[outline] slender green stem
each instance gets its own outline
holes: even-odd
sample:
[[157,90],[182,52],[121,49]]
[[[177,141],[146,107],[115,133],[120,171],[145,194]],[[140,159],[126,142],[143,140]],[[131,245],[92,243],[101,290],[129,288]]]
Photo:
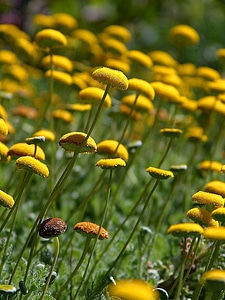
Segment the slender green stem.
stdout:
[[67,287],[71,281],[72,280],[79,269],[84,260],[86,255],[88,251],[89,246],[91,241],[91,237],[87,237],[86,240],[84,248],[81,256],[76,266],[65,283],[64,283],[56,294],[55,296],[57,300],[58,299],[62,296],[64,291]]
[[53,271],[54,271],[54,267],[55,267],[59,252],[59,241],[58,237],[54,237],[55,249],[54,259],[53,260],[49,274],[47,278],[45,286],[41,297],[40,300],[43,300],[44,298],[49,285]]

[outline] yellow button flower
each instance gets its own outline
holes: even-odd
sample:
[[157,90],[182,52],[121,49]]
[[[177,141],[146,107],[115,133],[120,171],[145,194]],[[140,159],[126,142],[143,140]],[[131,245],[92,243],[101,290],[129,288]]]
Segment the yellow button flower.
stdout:
[[[141,94],[142,95],[139,95],[136,101],[134,109],[137,111],[145,113],[146,112],[150,113],[154,108],[153,104],[150,100],[150,99],[145,96]],[[128,107],[132,107],[134,103],[136,96],[135,94],[131,94],[124,96],[121,100],[122,105],[127,105]]]
[[16,161],[16,166],[19,170],[20,169],[28,171],[31,171],[43,177],[49,177],[49,171],[48,167],[37,159],[31,156],[21,156],[23,157],[19,157]]
[[193,28],[189,26],[184,24],[180,24],[173,27],[172,28],[169,32],[169,38],[172,43],[176,45],[183,46],[190,46],[198,44],[200,39],[198,32]]
[[110,156],[119,157],[123,159],[126,163],[128,160],[128,156],[129,156],[128,152],[126,148],[123,144],[120,144],[118,148],[118,141],[114,140],[104,140],[97,144],[98,151],[96,151],[100,154],[105,154]]
[[213,269],[215,270],[210,270],[206,272],[201,276],[200,282],[203,286],[204,284],[204,288],[210,291],[221,291],[225,289],[225,271],[220,269]]
[[55,139],[55,135],[52,131],[45,129],[40,129],[42,130],[36,131],[33,135],[34,137],[43,136],[44,136],[46,140],[54,141]]
[[122,41],[123,42],[128,42],[130,41],[132,36],[131,35],[130,31],[125,27],[120,25],[110,25],[104,28],[104,32],[111,36],[116,38]]
[[61,120],[66,123],[70,123],[74,120],[73,116],[69,111],[62,109],[55,109],[57,110],[53,110],[52,113],[53,118],[60,120]]
[[80,233],[85,236],[88,237],[86,236],[93,238],[97,237],[98,233],[99,235],[99,239],[104,240],[104,239],[108,239],[109,237],[108,231],[102,227],[100,229],[100,226],[94,223],[90,222],[80,222],[76,224],[75,224],[73,228],[76,232]]
[[59,141],[59,145],[67,151],[74,152],[78,150],[79,148],[79,152],[82,153],[92,153],[97,151],[97,146],[93,138],[89,137],[86,139],[87,134],[82,132],[71,132],[62,136]]
[[196,207],[189,210],[188,209],[187,215],[190,219],[199,224],[202,226],[207,226],[218,227],[218,222],[214,220],[209,211],[206,210],[202,208]]
[[223,163],[219,163],[221,162],[215,161],[206,160],[201,162],[198,165],[199,170],[204,171],[210,171],[217,172],[221,172],[222,164]]
[[192,200],[201,204],[210,205],[212,205],[216,207],[223,207],[224,205],[224,198],[220,195],[219,195],[212,193],[202,191],[198,191],[198,192],[192,195]]
[[174,224],[169,227],[167,231],[168,234],[171,234],[177,237],[183,237],[194,236],[198,236],[204,233],[204,229],[198,224],[194,223],[181,223],[177,224]]
[[151,166],[147,168],[146,171],[147,172],[153,177],[159,179],[165,179],[172,178],[174,177],[173,172],[166,170],[164,170],[159,168],[151,167]]
[[[28,156],[34,156],[35,149],[35,145],[29,145],[26,143],[16,143],[10,147],[8,151],[8,155],[14,158],[17,157],[30,155]],[[40,160],[44,160],[45,159],[45,155],[43,150],[38,146],[37,147],[35,157]]]
[[225,227],[223,226],[219,226],[221,227],[209,227],[205,228],[204,232],[204,236],[206,239],[219,240],[225,240]]
[[148,54],[152,60],[155,66],[156,65],[164,65],[170,67],[174,67],[177,63],[177,62],[168,52],[159,50],[155,50],[148,53]]
[[6,155],[8,154],[8,148],[4,143],[0,142],[0,162],[3,162],[4,163],[9,161],[10,160],[10,156]]
[[225,182],[217,180],[215,180],[208,182],[204,187],[204,191],[214,193],[220,195],[224,198],[225,198]]
[[51,64],[52,63],[55,68],[62,69],[66,71],[67,72],[71,72],[73,69],[73,64],[71,60],[65,56],[59,55],[52,55],[52,58],[49,54],[42,59],[41,64],[44,68],[50,68]]
[[35,35],[35,41],[40,48],[45,48],[43,49],[50,48],[54,48],[63,47],[67,45],[67,40],[64,34],[63,35],[60,31],[53,29],[44,29],[40,31]]
[[154,89],[151,84],[144,80],[137,78],[132,78],[128,80],[129,88],[129,90],[133,90],[140,94],[144,94],[146,96],[151,100],[153,100],[155,96],[155,92]]
[[164,128],[160,130],[160,134],[161,132],[164,136],[174,138],[172,137],[176,138],[174,137],[178,137],[184,132],[180,129],[176,128]]
[[154,300],[159,299],[159,297],[158,293],[151,284],[148,283],[144,281],[136,279],[129,280],[125,279],[121,280],[119,280],[115,283],[111,283],[108,287],[108,292],[110,296],[110,297],[123,300]]
[[225,222],[225,207],[219,207],[221,208],[214,209],[211,214],[211,217],[216,220],[220,222]]
[[128,80],[126,76],[120,71],[112,69],[106,67],[102,67],[95,70],[92,74],[93,79],[94,79],[99,82],[104,84],[111,85],[115,88],[121,90],[126,90],[128,87]]
[[155,92],[156,96],[160,97],[165,100],[172,100],[174,101],[179,99],[180,97],[179,91],[173,86],[159,81],[153,81],[155,82],[151,82],[151,86],[152,86]]
[[4,135],[5,137],[8,133],[8,128],[5,121],[1,118],[0,119],[0,134]]
[[48,70],[45,72],[45,76],[48,78],[50,78],[52,76],[54,79],[55,80],[67,85],[71,85],[73,82],[71,75],[65,72],[57,70]]
[[138,50],[130,50],[123,55],[130,60],[132,62],[137,63],[146,68],[151,68],[151,67],[153,64],[151,58],[146,54]]
[[0,204],[5,207],[11,209],[13,206],[15,202],[13,198],[13,197],[1,190],[0,191]]
[[100,159],[96,164],[97,167],[101,167],[103,169],[112,169],[117,167],[126,166],[126,163],[123,159],[119,158],[107,158],[103,159]]
[[[79,99],[83,102],[87,104],[98,105],[102,99],[105,91],[97,87],[88,87],[86,88],[81,90],[78,95]],[[103,106],[107,108],[111,106],[111,97],[107,94],[105,99],[104,102]]]

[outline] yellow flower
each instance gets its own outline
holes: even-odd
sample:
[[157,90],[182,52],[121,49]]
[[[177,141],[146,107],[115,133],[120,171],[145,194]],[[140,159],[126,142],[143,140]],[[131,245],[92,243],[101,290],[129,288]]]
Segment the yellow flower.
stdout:
[[146,96],[151,100],[153,100],[155,96],[155,92],[151,84],[144,80],[136,78],[132,78],[128,80],[129,88],[129,90],[133,90],[140,94],[144,94]]
[[198,67],[196,70],[196,75],[206,80],[215,80],[220,78],[220,75],[218,71],[212,68],[205,66],[201,67]]
[[5,207],[11,209],[14,205],[15,201],[14,201],[13,197],[1,190],[0,191],[0,204]]
[[170,226],[167,231],[168,234],[170,234],[170,233],[177,237],[183,237],[194,236],[198,236],[204,233],[204,229],[198,224],[194,223],[178,223],[180,224],[175,224]]
[[101,67],[103,68],[97,68],[92,74],[93,79],[94,79],[99,82],[105,84],[109,84],[116,88],[120,90],[126,90],[128,87],[128,80],[126,76],[120,71],[112,69],[105,67]]
[[164,83],[159,81],[154,81],[156,82],[151,82],[151,86],[152,86],[155,92],[156,96],[163,98],[161,99],[170,100],[174,100],[172,101],[178,100],[180,96],[179,92],[174,86],[167,84]]
[[165,179],[172,178],[174,177],[173,172],[166,170],[164,170],[159,168],[151,167],[151,166],[147,168],[146,171],[147,172],[153,177],[159,179]]
[[[14,158],[22,156],[28,156],[26,155],[33,156],[34,156],[35,146],[36,145],[29,145],[26,143],[16,143],[9,148],[8,152],[7,156],[8,155]],[[40,160],[44,160],[45,159],[45,155],[43,150],[38,146],[37,147],[35,157]]]
[[63,47],[67,45],[67,40],[64,34],[63,35],[60,31],[52,29],[44,29],[40,31],[35,35],[35,40],[37,44],[40,48],[54,48]]
[[204,273],[203,274],[201,277],[200,282],[203,286],[204,284],[204,288],[210,291],[221,291],[225,289],[225,271],[220,269],[213,269],[215,270],[210,270]]
[[193,111],[193,112],[197,110],[198,106],[198,104],[196,100],[187,99],[187,98],[181,103],[181,107],[184,109],[189,111]]
[[8,148],[4,143],[0,142],[0,162],[4,162],[4,163],[9,161],[10,160],[10,156],[6,155],[8,154]]
[[[128,160],[128,156],[129,156],[128,152],[126,148],[123,144],[120,144],[119,147],[118,146],[118,141],[114,140],[104,140],[97,144],[98,151],[97,152],[101,154],[108,154],[106,155],[122,158],[126,163]],[[118,149],[116,148],[118,147]]]
[[52,115],[55,119],[58,119],[63,121],[67,123],[71,123],[73,120],[73,115],[69,112],[66,110],[60,109],[56,109],[58,110],[53,110]]
[[222,167],[222,163],[221,163],[217,161],[213,161],[206,160],[204,161],[200,162],[198,166],[199,170],[203,171],[207,171],[220,172]]
[[71,34],[71,36],[89,45],[90,47],[93,44],[98,44],[98,40],[95,34],[92,32],[86,29],[78,29],[74,30]]
[[201,204],[209,205],[213,205],[215,207],[223,207],[224,205],[224,201],[223,196],[212,193],[202,191],[198,191],[198,192],[192,195],[192,200]]
[[225,182],[220,181],[216,180],[212,181],[211,181],[207,183],[204,187],[204,191],[214,193],[220,195],[225,198]]
[[4,135],[5,137],[8,133],[8,128],[5,121],[1,118],[0,119],[0,134]]
[[198,44],[200,39],[199,35],[195,29],[187,25],[179,24],[181,25],[177,25],[171,28],[169,32],[169,38],[172,43],[176,45],[183,46],[190,46]]
[[112,52],[112,53],[120,56],[127,52],[127,48],[124,44],[124,43],[116,39],[112,38],[108,37],[110,38],[102,39],[101,38],[101,43],[103,48],[104,48],[106,52]]
[[54,24],[54,27],[64,31],[65,29],[69,31],[72,30],[78,26],[77,21],[72,15],[65,13],[56,13],[52,15],[53,20]]
[[67,72],[71,72],[73,69],[73,64],[71,60],[65,56],[59,55],[52,55],[52,59],[50,55],[47,55],[42,59],[41,64],[44,68],[49,68],[51,65],[51,61],[53,65],[53,66],[57,68],[65,70]]
[[46,178],[49,177],[49,171],[48,167],[37,159],[31,156],[21,156],[23,157],[19,157],[16,161],[16,166],[19,170],[20,169],[28,171],[31,171],[41,176]]
[[214,109],[215,107],[215,106],[217,99],[215,96],[206,96],[202,98],[197,101],[198,108],[203,110],[206,111],[210,111]]
[[112,169],[117,167],[126,166],[126,162],[123,159],[119,158],[108,158],[104,159],[100,159],[96,164],[97,167],[101,167],[103,169]]
[[169,137],[178,137],[184,132],[180,129],[174,128],[164,128],[160,130],[160,134],[161,132],[164,136]]
[[17,292],[17,288],[15,286],[6,284],[1,284],[0,287],[0,295],[4,295],[2,296],[7,298],[10,297],[11,297],[11,296],[16,294]]
[[126,279],[121,279],[123,280],[119,280],[114,283],[109,284],[108,289],[109,296],[113,299],[130,300],[155,300],[159,299],[159,297],[158,293],[151,284],[148,283],[144,281],[137,279],[128,280]]
[[219,93],[224,93],[225,91],[225,80],[223,79],[216,79],[218,80],[210,81],[207,83],[207,87],[210,92],[213,92],[218,94]]
[[221,207],[219,208],[218,208],[212,211],[211,213],[211,217],[216,220],[220,222],[225,222],[225,207]]
[[[146,112],[150,113],[153,109],[154,108],[152,102],[145,96],[141,94],[142,95],[139,95],[137,100],[136,101],[134,109],[137,111],[142,112]],[[122,105],[127,105],[128,107],[132,107],[135,100],[136,96],[135,94],[131,94],[124,96],[121,100]]]
[[87,85],[85,81],[77,74],[76,74],[72,76],[72,85],[78,89],[79,90],[81,90],[87,87]]
[[138,63],[139,64],[143,66],[143,67],[150,68],[152,65],[153,64],[151,58],[146,54],[138,50],[130,50],[123,55],[130,60],[132,62]]
[[[79,99],[83,102],[87,104],[98,105],[102,99],[105,91],[97,87],[88,87],[86,88],[81,90],[78,95]],[[106,107],[106,108],[111,106],[111,97],[107,94],[105,99],[104,102],[103,106]]]
[[67,106],[68,110],[76,111],[81,112],[85,112],[91,110],[92,106],[91,104],[82,104],[76,103],[74,104],[68,104]]
[[72,79],[71,75],[65,72],[57,70],[48,70],[45,72],[45,76],[48,78],[50,78],[52,76],[54,79],[55,80],[67,85],[71,85],[72,83]]
[[33,23],[38,26],[49,28],[53,28],[54,26],[54,21],[53,16],[41,14],[36,14],[33,19]]
[[55,139],[55,134],[51,131],[46,129],[42,129],[38,131],[37,131],[32,135],[36,137],[40,136],[44,136],[46,140],[54,141]]
[[25,83],[27,81],[28,77],[29,76],[27,70],[26,72],[25,68],[19,65],[8,65],[8,66],[4,68],[4,72],[11,77],[17,81],[21,83]]
[[116,38],[122,41],[123,42],[129,42],[131,39],[131,34],[129,30],[125,27],[120,25],[111,25],[104,28],[104,32],[115,38]]
[[180,76],[195,76],[196,72],[196,66],[192,63],[191,63],[187,62],[189,63],[178,64],[176,67],[177,71]]
[[[95,238],[99,233],[99,239],[103,240],[109,238],[109,234],[108,234],[107,230],[106,230],[102,227],[100,228],[100,226],[95,224],[91,222],[80,222],[76,224],[75,224],[73,229],[77,232],[82,234],[83,235],[87,237],[87,236],[91,238]],[[100,230],[100,233],[99,231]]]
[[155,50],[157,51],[152,51],[148,53],[154,64],[155,65],[162,65],[170,67],[174,67],[177,63],[177,62],[168,52],[159,50]]
[[130,69],[130,68],[129,64],[125,61],[124,61],[117,59],[113,58],[109,58],[105,60],[105,66],[109,68],[113,68],[122,72],[126,74],[129,73]]
[[206,239],[219,240],[225,240],[225,227],[221,226],[219,227],[209,227],[205,228],[204,232],[204,236]]
[[225,173],[225,165],[222,165],[221,170],[222,173]]
[[2,49],[4,50],[0,50],[0,64],[17,64],[18,62],[17,56],[12,52],[13,51]]
[[204,131],[202,127],[192,126],[194,127],[189,127],[185,136],[187,139],[194,142],[200,140],[203,142],[206,142],[208,140],[207,136],[203,133]]
[[87,135],[86,133],[80,132],[71,132],[62,136],[59,141],[59,145],[67,151],[74,152],[78,150],[79,148],[79,152],[82,153],[92,153],[97,151],[97,146],[93,138],[89,137],[86,140]]
[[222,60],[224,60],[225,58],[225,48],[221,48],[216,51],[216,55],[217,59]]
[[209,211],[206,210],[202,208],[196,207],[197,208],[193,208],[189,210],[188,209],[187,215],[190,219],[199,224],[202,226],[207,226],[218,227],[218,222],[213,219]]
[[41,54],[40,49],[37,48],[35,44],[28,40],[23,38],[20,38],[16,40],[15,46],[17,53],[18,56],[23,60],[33,65],[35,63],[39,62],[40,57],[41,59]]

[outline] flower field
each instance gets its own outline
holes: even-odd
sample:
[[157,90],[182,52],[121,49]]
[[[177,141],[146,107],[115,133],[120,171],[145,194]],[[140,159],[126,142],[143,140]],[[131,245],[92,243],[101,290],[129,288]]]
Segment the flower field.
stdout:
[[[110,8],[98,8],[97,21],[93,19],[94,6],[85,6],[82,23],[80,15],[61,11],[58,2],[58,12],[52,3],[53,10],[50,14],[35,13],[28,27],[21,28],[13,23],[0,23],[0,224],[0,299],[33,299],[104,300],[207,299],[225,299],[225,260],[224,256],[225,226],[225,78],[225,48],[218,42],[214,42],[209,30],[209,52],[203,51],[202,45],[207,45],[207,34],[185,22],[176,22],[163,29],[164,37],[153,46],[154,33],[147,24],[147,16],[144,12],[144,5],[132,7],[122,23],[120,13],[116,19],[106,24],[100,12],[104,11],[109,14]],[[143,33],[135,31],[135,22],[132,18],[135,7],[143,12],[143,20],[137,19],[137,28],[143,27]],[[116,0],[114,8],[124,9]],[[197,12],[192,16],[197,18]]]

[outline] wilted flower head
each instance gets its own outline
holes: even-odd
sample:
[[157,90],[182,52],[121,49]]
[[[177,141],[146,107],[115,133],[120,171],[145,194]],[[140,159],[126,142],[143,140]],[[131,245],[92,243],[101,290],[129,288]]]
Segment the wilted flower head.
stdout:
[[20,156],[16,161],[16,166],[19,170],[20,169],[28,171],[31,171],[43,177],[49,177],[49,171],[48,167],[37,159],[31,156]]
[[97,237],[98,233],[99,235],[99,239],[108,239],[109,237],[109,235],[107,231],[102,227],[91,222],[80,222],[76,224],[75,224],[73,229],[77,232],[80,233],[85,236],[88,237],[92,238]]
[[92,153],[97,151],[97,146],[93,138],[89,137],[86,139],[87,134],[82,132],[71,132],[62,136],[59,141],[59,145],[67,151],[74,152],[78,150],[79,148],[79,152],[82,153]]
[[1,190],[0,191],[0,205],[1,205],[7,208],[11,209],[14,205],[15,201],[14,201],[13,197]]
[[94,79],[104,84],[110,85],[117,89],[122,90],[126,90],[128,87],[128,80],[126,76],[120,71],[114,69],[106,68],[108,67],[103,67],[101,68],[97,68],[92,74],[93,79]]
[[65,232],[67,228],[67,225],[65,221],[59,218],[49,218],[45,220],[39,225],[39,227],[38,231],[40,236],[44,238],[48,238],[57,237]]

